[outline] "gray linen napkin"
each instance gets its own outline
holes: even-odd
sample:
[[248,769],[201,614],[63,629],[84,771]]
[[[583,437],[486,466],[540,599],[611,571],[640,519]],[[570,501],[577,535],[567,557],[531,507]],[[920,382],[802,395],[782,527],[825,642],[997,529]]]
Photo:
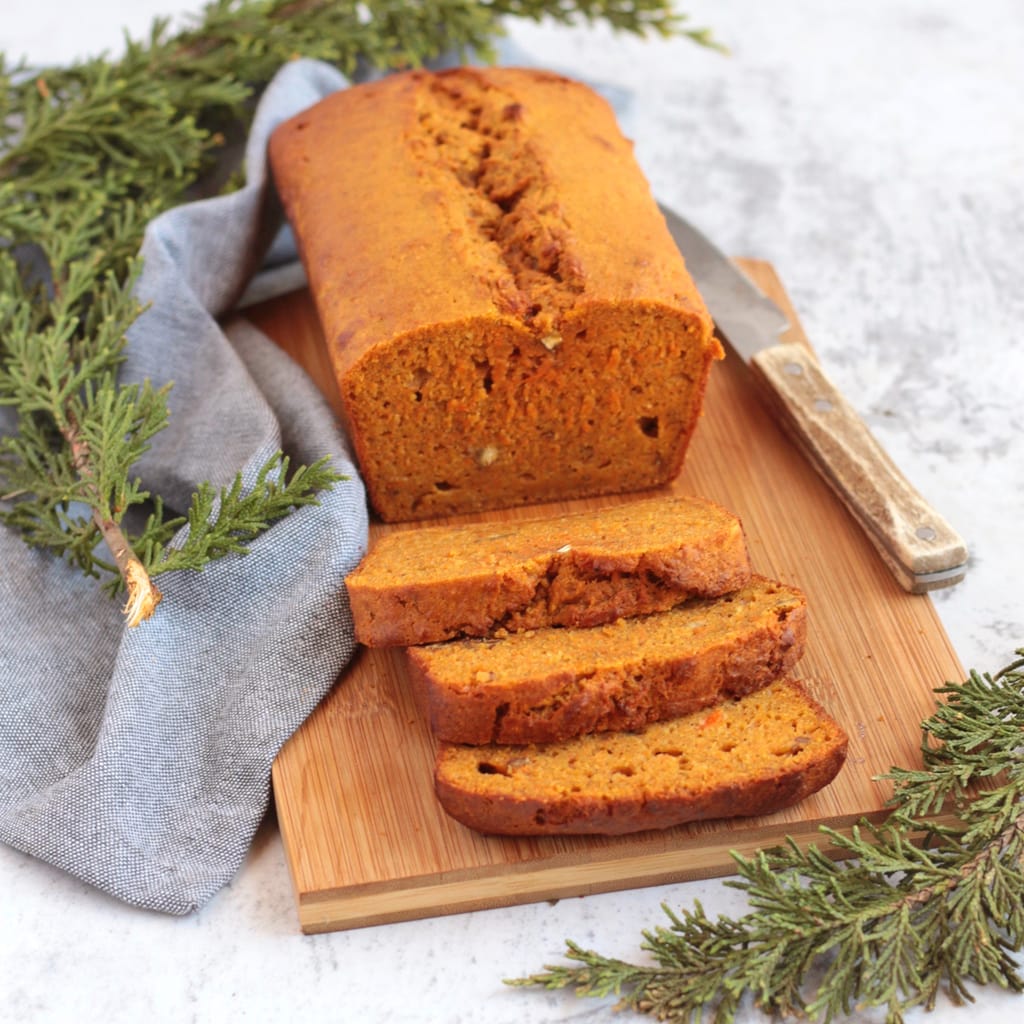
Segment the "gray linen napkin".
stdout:
[[263,150],[273,126],[346,83],[334,70],[315,62],[297,61],[283,69],[261,99],[246,154],[249,185],[235,194],[182,206],[153,221],[145,237],[139,296],[153,304],[130,332],[125,377],[173,383],[170,421],[138,468],[146,486],[182,512],[200,480],[225,485],[240,471],[248,481],[279,447],[298,465],[327,454],[350,479],[279,522],[251,544],[250,554],[220,559],[199,573],[173,573],[158,579],[165,597],[154,618],[135,629],[124,628],[119,604],[66,564],[28,547],[11,531],[0,526],[0,840],[58,867],[128,903],[179,915],[201,906],[233,877],[269,804],[271,764],[281,746],[324,696],[353,652],[354,643],[343,578],[366,550],[367,517],[364,493],[332,415],[307,376],[249,324],[236,320],[224,331],[215,318],[231,309],[280,223],[270,193]]

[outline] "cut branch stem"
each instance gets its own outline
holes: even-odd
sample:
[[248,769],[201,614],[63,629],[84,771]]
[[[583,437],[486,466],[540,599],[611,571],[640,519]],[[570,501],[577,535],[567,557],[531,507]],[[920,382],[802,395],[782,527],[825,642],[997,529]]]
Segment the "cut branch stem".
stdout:
[[133,627],[150,618],[162,598],[162,594],[154,583],[140,560],[136,557],[119,525],[111,519],[104,519],[95,511],[93,519],[105,540],[127,589],[128,598],[123,609],[127,625]]
[[129,543],[120,525],[109,511],[108,503],[97,482],[88,444],[82,438],[73,421],[69,421],[61,429],[70,447],[74,466],[85,489],[88,502],[92,508],[92,519],[108,548],[126,588],[128,597],[123,611],[128,626],[133,627],[150,618],[163,596]]

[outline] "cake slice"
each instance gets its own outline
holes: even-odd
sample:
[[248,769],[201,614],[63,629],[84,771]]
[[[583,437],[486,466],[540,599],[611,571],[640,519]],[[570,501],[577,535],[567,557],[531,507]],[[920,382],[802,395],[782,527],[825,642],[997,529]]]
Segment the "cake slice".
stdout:
[[741,522],[734,514],[702,498],[668,496],[575,513],[498,524],[482,523],[407,529],[382,536],[346,581],[357,639],[367,646],[402,646],[430,643],[462,636],[487,636],[499,630],[517,631],[552,625],[585,627],[670,607],[692,596],[716,596],[742,587],[751,575]]
[[843,729],[797,681],[782,679],[746,697],[686,716],[656,723],[639,732],[590,734],[556,744],[470,746],[441,744],[435,768],[435,788],[443,808],[458,821],[480,832],[510,835],[578,834],[620,834],[666,828],[697,820],[762,815],[796,803],[833,781],[846,759],[848,740]]
[[751,692],[787,673],[802,656],[806,635],[806,599],[798,589],[756,576],[745,588],[717,599],[694,599],[669,610],[586,629],[544,628],[491,639],[462,640],[407,649],[410,683],[435,735],[443,741],[473,744],[551,742],[587,732],[641,728],[650,722],[686,714],[719,701]]

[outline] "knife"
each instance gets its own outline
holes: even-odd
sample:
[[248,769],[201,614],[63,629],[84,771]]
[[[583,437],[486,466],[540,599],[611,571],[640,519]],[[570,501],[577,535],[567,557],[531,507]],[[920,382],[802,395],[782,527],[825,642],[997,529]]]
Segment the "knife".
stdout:
[[966,573],[968,553],[963,539],[905,478],[846,399],[831,382],[808,347],[780,337],[790,326],[784,313],[754,285],[752,281],[693,226],[665,206],[661,206],[667,225],[715,322],[718,332],[750,368],[777,418],[852,513],[902,587],[915,594],[959,583]]

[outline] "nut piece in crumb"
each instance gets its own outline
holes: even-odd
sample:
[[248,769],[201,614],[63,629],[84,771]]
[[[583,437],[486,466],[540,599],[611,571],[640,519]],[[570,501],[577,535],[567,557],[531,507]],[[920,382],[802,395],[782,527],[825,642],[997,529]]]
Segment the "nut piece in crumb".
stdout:
[[485,467],[492,465],[498,459],[499,453],[499,448],[494,445],[487,445],[477,453],[477,461],[480,466]]
[[547,350],[552,351],[556,349],[562,342],[562,337],[557,334],[549,334],[540,338],[540,342]]

